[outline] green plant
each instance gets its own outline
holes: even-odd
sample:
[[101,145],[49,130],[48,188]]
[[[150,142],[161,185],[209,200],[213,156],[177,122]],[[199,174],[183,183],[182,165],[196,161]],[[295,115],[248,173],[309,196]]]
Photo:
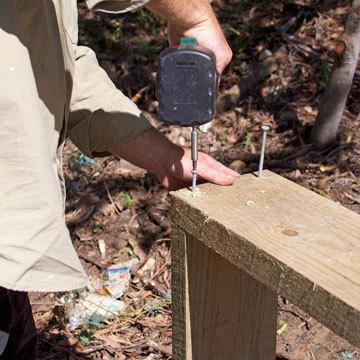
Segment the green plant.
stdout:
[[144,56],[150,61],[154,61],[157,59],[157,55],[155,50],[151,43],[143,40],[144,39],[140,39],[138,42],[137,46],[138,50],[139,53]]
[[135,199],[133,199],[131,195],[127,194],[126,193],[123,197],[125,203],[125,207],[128,208],[132,206],[136,203]]
[[92,231],[94,234],[98,234],[103,232],[104,230],[105,232],[105,226],[101,224],[95,224],[92,229]]
[[231,46],[233,50],[237,53],[241,53],[245,51],[247,47],[247,43],[245,39],[243,37],[237,36],[233,36],[230,40]]
[[84,345],[88,345],[92,342],[93,338],[93,334],[98,330],[104,327],[105,316],[101,315],[96,312],[94,312],[90,317],[86,325],[81,331],[78,336],[79,341],[83,343]]
[[317,73],[319,77],[319,87],[320,91],[323,91],[327,85],[329,80],[330,73],[329,72],[329,66],[326,60],[321,60],[318,68]]
[[78,337],[79,341],[85,345],[89,345],[92,341],[93,337],[93,332],[89,329],[84,329],[79,333]]
[[252,138],[252,133],[248,131],[247,133],[246,131],[245,139],[243,143],[244,145],[245,151],[249,151],[250,147],[253,143]]
[[114,35],[115,35],[115,39],[119,42],[120,42],[124,39],[124,35],[122,30],[122,26],[121,28],[120,26],[116,28]]
[[286,322],[284,320],[280,320],[278,323],[277,328],[277,335],[281,335],[286,331],[288,326]]

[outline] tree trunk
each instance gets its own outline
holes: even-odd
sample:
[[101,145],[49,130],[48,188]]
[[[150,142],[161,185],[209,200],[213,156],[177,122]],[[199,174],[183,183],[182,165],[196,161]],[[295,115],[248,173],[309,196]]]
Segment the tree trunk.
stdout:
[[354,0],[348,16],[343,34],[338,40],[335,50],[338,56],[335,66],[326,89],[324,93],[320,104],[319,111],[312,130],[311,137],[312,141],[319,147],[329,144],[336,141],[339,126],[351,86],[356,68],[360,50],[360,0]]

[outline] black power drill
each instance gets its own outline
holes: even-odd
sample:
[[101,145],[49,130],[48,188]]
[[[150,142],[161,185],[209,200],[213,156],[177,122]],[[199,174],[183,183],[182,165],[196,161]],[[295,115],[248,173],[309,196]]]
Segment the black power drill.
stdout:
[[192,193],[195,194],[196,189],[198,151],[198,132],[197,127],[212,120],[215,114],[215,108],[218,91],[218,74],[216,68],[216,59],[214,53],[210,50],[197,45],[196,39],[190,38],[181,38],[179,46],[167,49],[160,54],[157,78],[157,96],[159,103],[159,113],[161,120],[169,124],[173,124],[185,127],[192,126],[191,141],[191,152],[193,165],[192,172]]

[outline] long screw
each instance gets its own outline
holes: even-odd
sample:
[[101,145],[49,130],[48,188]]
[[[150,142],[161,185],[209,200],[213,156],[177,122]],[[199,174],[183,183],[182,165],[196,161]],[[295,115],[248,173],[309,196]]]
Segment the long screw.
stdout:
[[194,126],[192,130],[191,137],[191,154],[192,162],[193,166],[191,171],[192,173],[192,195],[194,196],[196,192],[197,175],[198,171],[197,169],[198,153],[198,135],[197,128]]
[[263,125],[261,126],[262,134],[262,143],[260,159],[259,163],[258,178],[260,178],[262,177],[264,161],[265,156],[266,144],[267,132],[269,131],[270,127],[267,125]]

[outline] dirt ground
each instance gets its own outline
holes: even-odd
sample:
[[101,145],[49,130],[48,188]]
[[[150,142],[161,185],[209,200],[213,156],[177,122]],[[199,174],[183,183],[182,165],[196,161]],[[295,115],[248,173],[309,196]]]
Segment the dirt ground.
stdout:
[[[360,214],[360,67],[358,67],[340,129],[338,142],[319,151],[309,144],[309,131],[316,115],[321,95],[329,77],[334,59],[333,42],[341,33],[349,7],[347,1],[314,1],[226,1],[218,0],[213,3],[234,52],[234,60],[224,74],[220,89],[222,94],[248,75],[256,63],[280,52],[281,60],[272,74],[248,91],[245,97],[233,104],[230,99],[225,105],[225,111],[217,115],[209,132],[200,134],[200,149],[242,174],[257,170],[260,140],[260,125],[265,124],[271,125],[265,167]],[[171,321],[170,226],[168,194],[151,174],[113,157],[92,159],[85,158],[74,145],[68,142],[64,154],[67,189],[66,218],[74,245],[95,290],[102,293],[102,273],[109,266],[119,261],[135,258],[139,261],[132,269],[129,287],[121,299],[126,306],[119,316],[73,329],[66,327],[69,310],[64,298],[75,304],[81,296],[81,291],[70,294],[31,294],[33,310],[39,332],[39,359],[171,359]],[[155,88],[156,60],[160,51],[166,47],[165,25],[144,11],[121,16],[102,15],[87,10],[83,2],[79,2],[80,43],[92,47],[97,53],[99,62],[117,86],[143,109],[149,120],[173,142],[183,146],[190,145],[190,129],[165,126],[158,122]],[[360,360],[360,350],[355,348],[283,298],[279,298],[279,321],[277,345],[278,359],[299,360]]]

